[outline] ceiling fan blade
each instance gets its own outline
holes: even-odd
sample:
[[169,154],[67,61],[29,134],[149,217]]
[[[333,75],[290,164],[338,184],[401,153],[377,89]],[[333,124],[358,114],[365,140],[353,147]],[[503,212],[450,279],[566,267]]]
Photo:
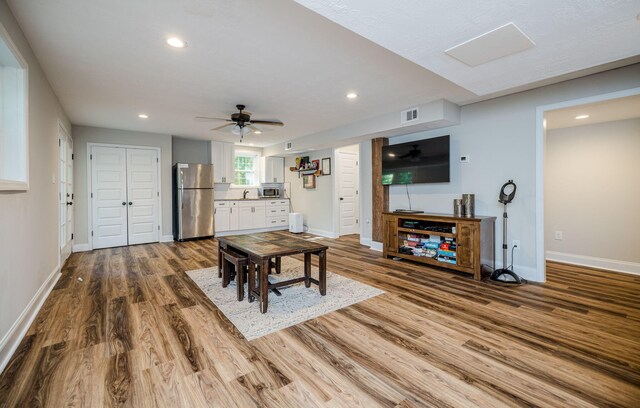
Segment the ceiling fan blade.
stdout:
[[227,123],[229,124],[226,124],[210,129],[212,131],[218,130],[229,126],[235,126],[235,124],[231,123]]
[[276,120],[250,120],[251,124],[257,124],[273,126],[284,126],[284,123],[280,121]]
[[220,118],[208,117],[196,116],[195,119],[200,120],[208,120],[206,121],[213,120],[220,120],[229,122],[233,122],[231,121],[233,120]]

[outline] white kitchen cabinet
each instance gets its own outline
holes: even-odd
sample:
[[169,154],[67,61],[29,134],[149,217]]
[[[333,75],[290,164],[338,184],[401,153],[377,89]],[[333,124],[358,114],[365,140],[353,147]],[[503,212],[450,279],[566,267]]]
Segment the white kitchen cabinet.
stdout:
[[215,208],[214,220],[215,222],[215,232],[222,232],[230,230],[230,207],[221,207],[219,208]]
[[289,199],[282,199],[280,200],[270,200],[266,201],[266,227],[280,227],[288,225],[289,211]]
[[249,201],[240,201],[238,210],[239,216],[239,230],[248,229],[253,229],[264,228],[266,224],[266,202],[259,200],[253,200]]
[[234,164],[235,148],[233,143],[228,143],[213,141],[211,143],[211,160],[214,167],[214,183],[232,183],[234,176]]
[[214,209],[215,231],[216,233],[220,232],[237,230],[239,218],[238,215],[238,205],[237,201],[214,201]]
[[239,219],[238,206],[238,202],[236,201],[231,201],[230,216],[230,230],[238,230],[239,228]]
[[280,229],[288,227],[289,199],[275,199],[273,200],[216,200],[214,203],[215,213],[215,231],[216,233],[252,230],[276,227]]
[[271,156],[261,158],[261,183],[284,183],[284,157],[277,157]]

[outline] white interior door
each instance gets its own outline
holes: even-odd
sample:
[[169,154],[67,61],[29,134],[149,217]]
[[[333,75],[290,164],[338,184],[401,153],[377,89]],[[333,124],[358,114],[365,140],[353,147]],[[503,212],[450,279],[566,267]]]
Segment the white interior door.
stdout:
[[342,152],[338,151],[338,169],[339,217],[339,235],[359,234],[359,229],[358,171],[358,158],[356,154],[347,152]]
[[91,150],[92,188],[91,194],[93,231],[92,232],[92,245],[94,249],[127,245],[127,173],[126,150],[122,148],[112,147],[93,146]]
[[128,241],[130,245],[147,243],[159,241],[159,211],[158,170],[158,150],[127,148],[126,152],[127,158],[127,175]]
[[60,261],[62,265],[71,253],[72,249],[73,235],[73,202],[74,198],[73,187],[73,149],[72,140],[63,127],[59,124],[59,171],[58,175],[59,185],[59,232],[60,254]]

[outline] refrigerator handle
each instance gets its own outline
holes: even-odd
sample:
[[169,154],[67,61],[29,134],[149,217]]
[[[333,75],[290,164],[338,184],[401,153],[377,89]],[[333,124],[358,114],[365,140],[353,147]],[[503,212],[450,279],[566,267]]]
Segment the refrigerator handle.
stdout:
[[184,204],[183,203],[184,192],[183,181],[183,172],[179,170],[178,173],[178,180],[179,184],[178,195],[179,195],[178,200],[179,205],[178,206],[178,216],[177,214],[178,222],[178,239],[182,239],[183,235],[183,231],[182,212]]

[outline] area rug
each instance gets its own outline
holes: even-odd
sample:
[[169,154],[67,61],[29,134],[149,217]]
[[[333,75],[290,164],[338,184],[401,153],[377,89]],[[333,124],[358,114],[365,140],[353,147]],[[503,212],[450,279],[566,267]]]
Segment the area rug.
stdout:
[[[189,271],[185,272],[248,340],[252,340],[328,313],[371,298],[384,293],[384,291],[334,273],[327,271],[327,296],[321,296],[317,286],[312,284],[310,288],[306,288],[303,282],[278,289],[283,295],[277,296],[270,291],[267,314],[260,314],[259,301],[247,302],[247,288],[245,283],[245,301],[237,302],[237,289],[234,281],[226,288],[222,288],[221,280],[218,276],[217,267]],[[281,275],[273,274],[268,277],[271,283],[303,276],[303,262],[289,257],[283,257]],[[314,266],[312,270],[312,277],[318,279],[318,268]]]

